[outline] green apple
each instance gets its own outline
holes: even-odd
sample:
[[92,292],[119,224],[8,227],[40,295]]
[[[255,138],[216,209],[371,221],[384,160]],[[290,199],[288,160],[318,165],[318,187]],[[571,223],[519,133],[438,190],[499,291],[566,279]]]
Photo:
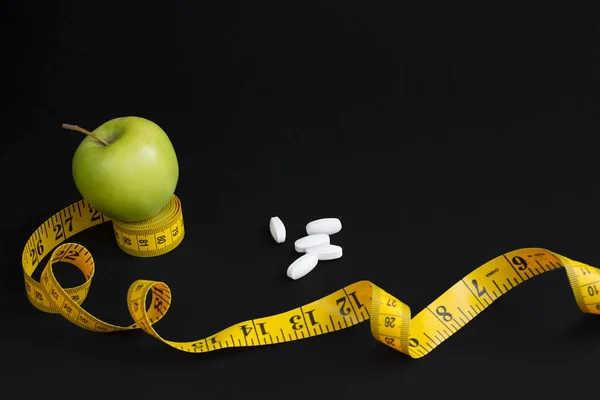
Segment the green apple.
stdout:
[[63,124],[64,128],[80,131],[87,135],[76,149],[72,161],[72,174],[76,187],[83,198],[99,211],[115,220],[131,222],[149,219],[159,213],[173,195],[179,178],[178,160],[172,144],[164,130],[155,123],[147,119],[134,116],[127,116],[109,120],[91,132],[73,125]]

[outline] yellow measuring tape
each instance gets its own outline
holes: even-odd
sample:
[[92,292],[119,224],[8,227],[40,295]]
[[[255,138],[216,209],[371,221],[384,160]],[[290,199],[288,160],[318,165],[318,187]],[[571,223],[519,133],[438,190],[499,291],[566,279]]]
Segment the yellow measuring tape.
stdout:
[[[600,270],[544,249],[527,248],[509,252],[489,261],[464,277],[413,318],[407,305],[369,281],[356,282],[313,302],[283,313],[240,322],[209,337],[189,342],[174,342],[162,338],[152,326],[167,313],[171,300],[171,291],[164,282],[137,279],[130,287],[127,294],[128,309],[134,322],[131,326],[117,326],[101,320],[92,315],[81,306],[89,290],[95,269],[93,257],[84,246],[66,241],[81,231],[111,220],[93,208],[83,199],[58,212],[42,224],[27,241],[22,257],[22,262],[27,296],[33,305],[44,312],[59,314],[79,327],[96,332],[111,332],[140,329],[168,345],[186,352],[205,352],[234,347],[267,345],[294,341],[341,330],[370,319],[371,332],[378,341],[414,358],[423,357],[467,324],[499,298],[521,283],[554,269],[564,268],[579,308],[585,313],[600,314]],[[136,223],[124,223],[112,220],[115,237],[120,248],[131,256],[152,257],[167,253],[177,247],[184,237],[184,226],[180,201],[175,194],[159,215],[147,221]],[[63,288],[55,278],[52,267],[56,262],[68,262],[79,268],[86,278],[86,282],[77,287]],[[39,282],[31,277],[42,259],[53,251],[41,274]],[[150,306],[146,310],[146,302],[148,294],[152,295]]]

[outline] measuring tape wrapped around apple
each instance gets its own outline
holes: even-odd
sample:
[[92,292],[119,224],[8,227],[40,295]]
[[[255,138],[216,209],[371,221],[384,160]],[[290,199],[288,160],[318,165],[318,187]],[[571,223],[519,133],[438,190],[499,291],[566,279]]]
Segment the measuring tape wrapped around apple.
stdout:
[[[126,253],[138,257],[155,257],[176,249],[185,235],[181,202],[174,192],[178,176],[177,158],[170,142],[163,130],[152,122],[136,116],[110,120],[91,133],[73,125],[64,126],[87,134],[76,152],[73,162],[75,181],[84,198],[59,211],[37,228],[26,243],[21,257],[27,297],[33,305],[43,312],[59,314],[79,327],[96,332],[113,332],[140,329],[166,344],[184,352],[205,352],[234,347],[270,345],[304,339],[341,330],[369,320],[372,334],[376,340],[413,358],[423,357],[465,326],[494,302],[520,284],[546,272],[561,268],[565,271],[578,306],[583,313],[600,314],[600,269],[541,248],[525,248],[503,254],[482,265],[461,279],[414,317],[406,304],[370,281],[358,281],[315,301],[276,315],[261,317],[237,323],[208,337],[188,342],[176,342],[163,339],[153,327],[168,312],[172,293],[165,282],[140,279],[132,283],[127,294],[127,304],[133,323],[128,326],[119,326],[98,319],[81,306],[90,288],[95,269],[93,257],[84,246],[67,241],[84,230],[111,221],[118,246]],[[53,263],[68,262],[79,268],[85,277],[85,282],[78,287],[63,288],[52,272]],[[138,165],[146,165],[143,171],[130,171],[118,153],[127,151],[128,145],[138,150],[124,158],[137,156]],[[39,282],[31,276],[38,267],[43,268]],[[141,199],[135,194],[140,190],[148,191],[148,197]],[[49,255],[47,263],[40,267],[41,261]],[[146,308],[148,294],[151,298],[150,305]]]

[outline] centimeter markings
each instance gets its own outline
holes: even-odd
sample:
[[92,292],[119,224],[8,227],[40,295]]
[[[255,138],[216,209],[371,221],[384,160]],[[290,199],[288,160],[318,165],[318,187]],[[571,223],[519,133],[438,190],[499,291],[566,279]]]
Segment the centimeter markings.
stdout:
[[119,225],[114,224],[114,232],[119,246],[124,252],[138,256],[145,257],[154,257],[166,253],[183,240],[184,234],[182,220],[180,217],[170,225],[156,233],[137,234],[133,232],[129,232],[121,229]]
[[[531,278],[554,269],[563,267],[559,259],[551,253],[538,249],[527,249],[509,253],[487,263],[463,278],[411,320],[409,307],[366,280],[355,285],[367,283],[369,288],[373,290],[371,309],[371,325],[374,336],[382,343],[408,354],[414,358],[419,358],[427,354],[467,324],[509,290]],[[265,328],[272,318],[276,324],[288,319],[292,326],[302,329],[298,324],[301,319],[307,327],[309,321],[313,321],[314,311],[307,312],[304,306],[286,313],[261,319],[251,320],[230,328],[203,340],[191,343],[194,352],[212,351],[220,348],[246,346],[287,342],[302,339],[311,335],[294,334],[281,328],[281,333],[272,334]],[[343,305],[337,313],[326,316],[331,320],[331,324],[325,323],[328,332],[346,328],[339,319],[334,323],[334,317],[347,317],[353,307],[345,307],[344,300],[353,300],[349,303],[360,307],[362,303],[359,297],[349,296],[349,287],[342,290],[346,296],[335,300],[335,305]],[[326,309],[332,310],[333,298],[342,293],[339,291],[319,301],[331,303]],[[600,271],[594,270],[598,281],[590,282],[589,287],[597,283],[600,293]],[[185,345],[179,345],[180,350],[188,351]],[[242,332],[243,336],[235,334],[238,330]],[[598,294],[592,288],[589,293]],[[224,341],[219,341],[219,337],[225,337]],[[364,297],[364,302],[368,304],[368,299]]]
[[54,247],[70,238],[76,234],[86,229],[109,220],[111,220],[100,213],[92,207],[85,200],[81,200],[67,207],[55,214],[39,227],[29,239],[23,254],[24,262],[27,271],[31,274],[42,260]]
[[[212,351],[224,348],[269,345],[294,341],[334,332],[354,326],[369,319],[368,305],[370,301],[369,295],[371,284],[365,285],[365,282],[358,282],[333,293],[319,300],[277,315],[249,320],[237,324],[208,337],[197,341],[186,343],[179,343],[171,342],[173,346],[185,351],[196,352]],[[338,312],[330,313],[329,308],[333,305]]]
[[574,289],[576,298],[581,310],[588,313],[600,313],[600,276],[597,272],[597,269],[576,261],[568,260],[571,265],[565,268],[567,271],[571,271],[569,277],[571,285]]
[[[411,337],[409,341],[410,355],[416,358],[424,356],[461,329],[503,295],[518,285],[542,273],[563,267],[559,259],[551,253],[540,249],[525,249],[505,254],[483,265],[466,276],[454,285],[417,315],[411,322],[410,331]],[[600,275],[596,269],[596,275],[600,283]],[[573,286],[574,293],[577,294],[577,286]],[[598,295],[592,288],[590,294]]]
[[[130,287],[127,294],[127,305],[134,324],[127,326],[117,326],[101,320],[92,315],[81,306],[88,293],[95,270],[94,260],[88,250],[79,244],[65,242],[83,230],[111,220],[81,200],[55,214],[41,225],[26,242],[22,257],[23,268],[27,297],[35,307],[45,312],[59,314],[81,328],[97,332],[111,332],[140,329],[168,345],[185,352],[205,352],[235,347],[272,345],[305,339],[342,330],[370,319],[371,332],[378,341],[413,358],[423,357],[460,330],[503,295],[522,283],[546,272],[561,268],[566,272],[577,304],[584,313],[600,314],[600,270],[543,249],[535,248],[521,249],[503,254],[477,268],[457,282],[413,318],[407,305],[369,281],[356,282],[315,301],[278,314],[240,322],[205,338],[188,342],[176,342],[163,339],[154,328],[154,324],[163,318],[171,305],[171,291],[163,281],[136,280]],[[153,257],[170,251],[182,241],[185,232],[179,199],[175,196],[157,217],[146,222],[130,224],[113,220],[114,233],[119,247],[126,253],[140,257]],[[86,280],[82,285],[72,288],[63,288],[54,276],[52,265],[58,262],[70,262],[84,274]],[[42,273],[39,283],[31,276],[45,257],[52,253]],[[145,299],[151,296],[148,307]]]
[[115,237],[119,246],[125,253],[140,257],[153,257],[161,255],[174,249],[183,239],[185,233],[183,225],[183,218],[181,212],[181,205],[175,195],[167,204],[159,214],[144,224],[136,223],[127,223],[115,221],[113,224]]
[[[80,200],[55,214],[36,229],[27,242],[22,258],[27,296],[32,304],[37,308],[45,312],[56,313],[57,309],[42,292],[42,288],[31,276],[41,262],[53,248],[78,233],[86,229],[109,220],[92,207],[85,200]],[[88,293],[80,294],[82,286],[66,290],[78,299],[81,297],[81,302]],[[77,250],[70,249],[74,244],[70,244],[66,249],[62,249],[64,256],[60,261],[64,261],[63,258],[72,258]]]

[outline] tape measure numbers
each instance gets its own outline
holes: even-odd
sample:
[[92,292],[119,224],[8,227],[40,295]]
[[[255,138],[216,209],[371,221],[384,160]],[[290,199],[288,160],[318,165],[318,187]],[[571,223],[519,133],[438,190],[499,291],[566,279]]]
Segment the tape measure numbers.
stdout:
[[[59,314],[79,327],[96,332],[111,332],[140,329],[173,348],[187,352],[204,352],[236,347],[269,345],[294,341],[342,330],[369,320],[372,334],[376,340],[413,358],[423,357],[465,326],[499,298],[517,286],[543,273],[562,268],[566,273],[577,304],[584,313],[600,314],[600,269],[573,260],[542,248],[525,248],[506,253],[487,262],[461,279],[414,317],[406,304],[369,281],[356,282],[313,302],[279,314],[252,319],[235,324],[206,338],[188,342],[176,342],[163,339],[153,327],[168,311],[171,301],[171,292],[167,284],[159,281],[139,280],[132,283],[127,294],[127,306],[134,323],[128,326],[118,326],[98,319],[81,306],[89,291],[95,269],[93,257],[84,246],[66,241],[81,231],[111,220],[118,245],[127,254],[140,257],[154,257],[175,249],[183,240],[184,226],[180,201],[175,195],[159,215],[150,220],[137,223],[124,223],[112,220],[96,210],[83,200],[73,204],[57,213],[41,225],[28,240],[23,252],[22,261],[27,297],[34,306],[45,312]],[[87,279],[79,287],[63,288],[54,275],[52,267],[55,262],[68,262],[78,267]],[[41,274],[39,282],[31,277],[41,261],[53,249],[51,255]],[[146,308],[146,299],[151,295],[150,306]]]
[[153,257],[164,254],[174,249],[182,240],[184,236],[184,227],[180,200],[174,195],[159,214],[148,220],[140,222],[128,223],[113,220],[113,227],[118,245],[124,252],[134,256],[143,257]]

